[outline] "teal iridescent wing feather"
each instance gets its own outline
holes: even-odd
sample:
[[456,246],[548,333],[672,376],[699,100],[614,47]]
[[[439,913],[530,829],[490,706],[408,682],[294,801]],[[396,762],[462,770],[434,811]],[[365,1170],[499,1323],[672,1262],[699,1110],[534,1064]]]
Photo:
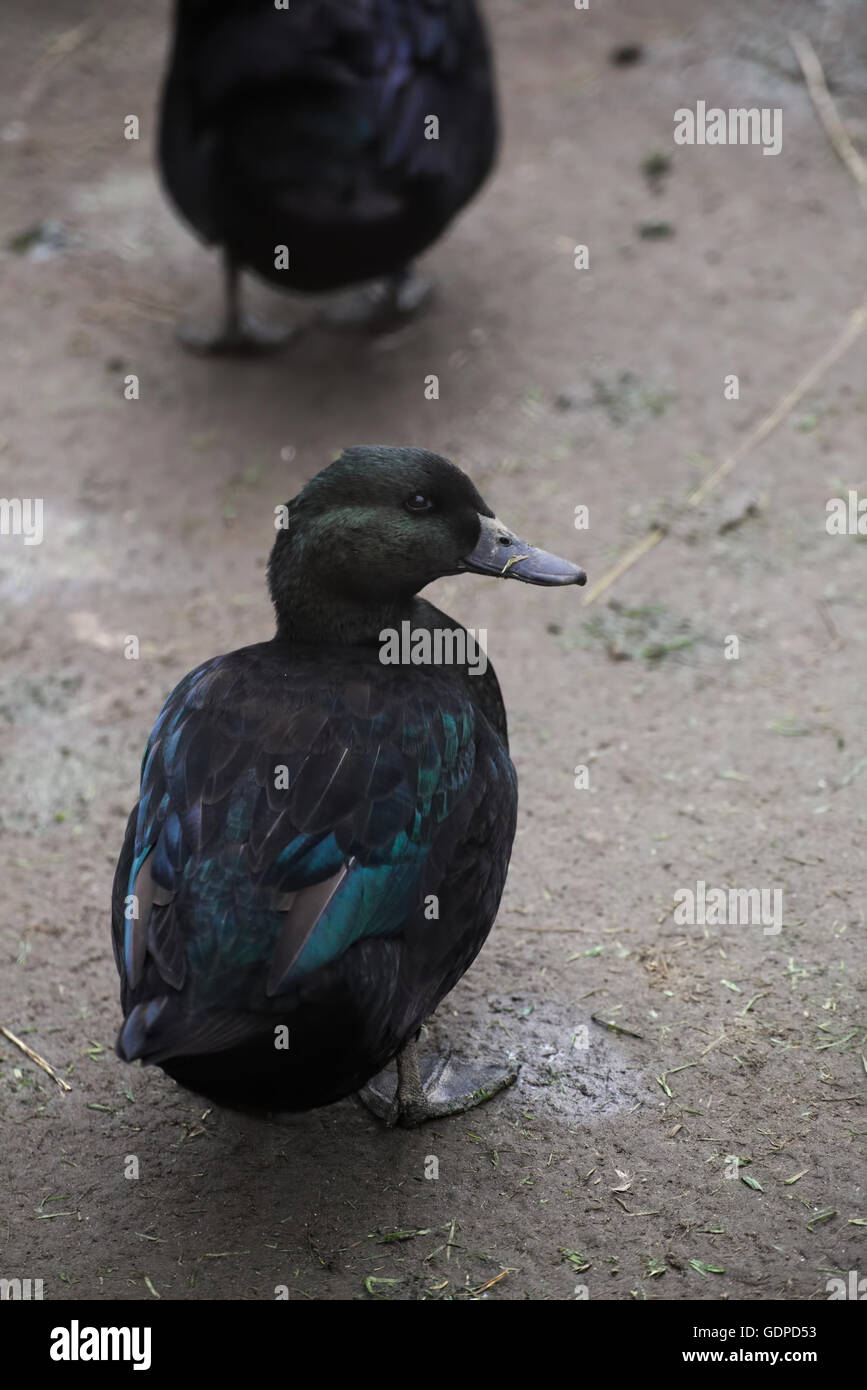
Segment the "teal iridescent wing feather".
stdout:
[[274,642],[215,659],[184,677],[162,709],[144,754],[139,804],[131,819],[115,885],[114,934],[128,1017],[119,1044],[124,1055],[157,1060],[166,1055],[224,1047],[270,1016],[309,979],[366,938],[398,938],[441,882],[467,830],[480,795],[476,770],[478,716],[461,682],[432,675],[421,687],[416,675],[381,666],[374,655],[341,653],[340,678],[329,682],[327,655],[287,651]]

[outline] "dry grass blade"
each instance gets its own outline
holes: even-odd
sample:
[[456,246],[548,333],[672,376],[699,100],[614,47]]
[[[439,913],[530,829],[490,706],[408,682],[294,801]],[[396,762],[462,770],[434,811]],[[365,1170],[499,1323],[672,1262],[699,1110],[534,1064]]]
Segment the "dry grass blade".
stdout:
[[[867,300],[852,312],[844,328],[832,344],[807,371],[794,388],[783,396],[775,407],[745,438],[740,445],[715,468],[702,483],[689,494],[685,506],[698,506],[712,489],[725,477],[756,447],[768,437],[836,362],[841,358],[867,327]],[[666,536],[667,531],[657,527],[634,546],[595,584],[591,586],[584,598],[585,606],[592,603]]]
[[604,1019],[596,1015],[591,1015],[591,1020],[599,1026],[603,1027],[612,1032],[638,1039],[643,1039],[643,1035],[639,1033],[617,1024],[612,1021]]
[[800,33],[790,32],[789,40],[803,72],[809,93],[829,140],[838,156],[861,189],[862,200],[867,206],[867,164],[852,144],[830,94],[820,61],[809,39]]
[[31,1060],[56,1081],[63,1091],[70,1092],[72,1088],[66,1081],[62,1079],[47,1061],[4,1026],[0,1026],[0,1032],[17,1047]]

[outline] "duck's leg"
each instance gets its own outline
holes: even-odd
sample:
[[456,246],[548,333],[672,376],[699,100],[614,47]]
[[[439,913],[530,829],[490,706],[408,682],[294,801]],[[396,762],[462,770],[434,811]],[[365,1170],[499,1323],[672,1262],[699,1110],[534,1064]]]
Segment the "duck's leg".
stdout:
[[390,1126],[413,1127],[427,1120],[468,1110],[482,1103],[517,1080],[517,1069],[493,1065],[472,1065],[449,1054],[419,1063],[416,1039],[411,1039],[397,1055],[397,1085],[391,1069],[378,1073],[358,1094],[363,1103]]
[[200,355],[259,355],[278,350],[283,347],[292,335],[292,331],[243,314],[240,305],[240,267],[227,250],[223,252],[224,300],[224,312],[222,320],[217,324],[198,324],[182,325],[178,330],[178,338],[187,349]]
[[388,277],[340,295],[326,311],[325,320],[331,327],[354,329],[362,328],[377,334],[396,329],[426,308],[435,293],[435,282],[408,265]]

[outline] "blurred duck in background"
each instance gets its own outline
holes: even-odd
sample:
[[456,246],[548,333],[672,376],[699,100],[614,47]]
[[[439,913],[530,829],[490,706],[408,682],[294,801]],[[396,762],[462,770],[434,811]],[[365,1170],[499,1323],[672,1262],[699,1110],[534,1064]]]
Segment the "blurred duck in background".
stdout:
[[179,333],[186,346],[204,352],[260,351],[279,346],[286,336],[241,314],[238,275],[244,267],[281,288],[319,294],[374,282],[364,294],[376,324],[390,324],[424,304],[432,286],[412,270],[412,261],[434,242],[482,184],[493,163],[497,140],[495,85],[485,28],[473,0],[294,0],[282,9],[272,0],[176,0],[174,41],[162,101],[158,158],[165,187],[181,214],[205,241],[222,247],[225,275],[225,315],[215,330],[185,329]]

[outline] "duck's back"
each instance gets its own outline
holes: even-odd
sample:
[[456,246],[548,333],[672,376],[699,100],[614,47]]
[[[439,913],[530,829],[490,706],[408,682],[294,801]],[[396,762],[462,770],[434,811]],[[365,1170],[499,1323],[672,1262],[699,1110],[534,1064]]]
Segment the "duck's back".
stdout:
[[[515,825],[516,783],[505,740],[505,718],[493,671],[475,679],[448,668],[383,667],[375,650],[299,648],[273,641],[216,659],[186,676],[166,702],[144,753],[140,799],[130,818],[114,886],[113,932],[125,1018],[118,1045],[122,1056],[157,1062],[178,1079],[221,1100],[293,1109],[327,1103],[358,1088],[389,1060],[466,970],[488,934],[502,893]],[[288,1029],[286,1048],[275,1044],[275,1028]]]
[[[178,207],[200,234],[227,247],[237,261],[284,285],[312,291],[393,273],[429,245],[476,190],[491,167],[496,143],[495,95],[487,39],[473,0],[294,0],[286,11],[276,9],[272,0],[179,0],[174,48],[163,99],[159,154],[165,182]],[[275,250],[287,247],[288,268]]]

